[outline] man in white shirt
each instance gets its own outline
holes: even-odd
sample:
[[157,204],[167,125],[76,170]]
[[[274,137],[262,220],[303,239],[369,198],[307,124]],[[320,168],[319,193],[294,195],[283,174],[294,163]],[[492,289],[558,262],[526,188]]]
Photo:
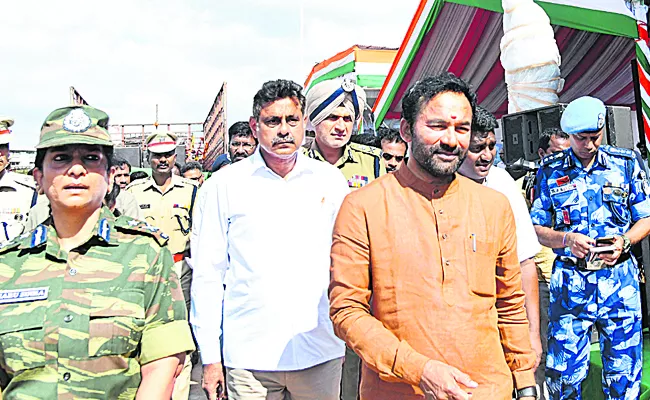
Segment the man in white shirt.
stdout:
[[531,342],[533,349],[537,353],[536,369],[540,363],[542,352],[542,347],[540,339],[540,318],[537,270],[534,257],[541,249],[524,197],[511,176],[503,169],[492,166],[496,157],[496,139],[494,130],[498,125],[495,117],[485,109],[477,106],[472,125],[472,135],[466,158],[458,171],[462,175],[504,194],[508,199],[515,218],[517,237],[518,256],[522,271],[522,285],[526,296],[525,305],[528,318]]
[[[341,203],[349,191],[347,182],[338,169],[329,164],[310,159],[299,151],[304,135],[304,97],[298,84],[284,80],[266,82],[255,96],[250,126],[260,145],[253,155],[216,173],[204,185],[199,195],[191,244],[194,268],[191,319],[204,364],[203,386],[211,400],[224,398],[222,363],[226,368],[226,382],[229,399],[339,400],[342,359],[345,351],[344,343],[335,336],[329,316],[328,287],[332,228]],[[220,337],[223,320],[223,362],[220,351]]]

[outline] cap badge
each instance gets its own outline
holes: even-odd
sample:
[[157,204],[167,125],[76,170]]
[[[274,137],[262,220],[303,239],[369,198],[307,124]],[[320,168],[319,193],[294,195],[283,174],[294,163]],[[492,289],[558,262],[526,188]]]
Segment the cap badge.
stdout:
[[63,120],[63,128],[67,131],[75,133],[85,132],[91,126],[92,122],[89,116],[80,108],[76,108],[71,111]]
[[597,125],[599,130],[602,129],[605,124],[605,117],[604,113],[599,113],[598,118],[598,125]]
[[354,91],[355,87],[355,83],[351,80],[350,79],[346,79],[342,82],[341,86],[344,91],[349,92],[349,93]]

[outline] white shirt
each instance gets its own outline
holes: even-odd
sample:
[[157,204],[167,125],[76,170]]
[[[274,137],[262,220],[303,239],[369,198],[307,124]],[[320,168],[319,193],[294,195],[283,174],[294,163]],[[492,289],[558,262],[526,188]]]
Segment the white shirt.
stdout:
[[345,351],[344,343],[335,336],[329,316],[328,288],[330,279],[330,254],[333,225],[343,199],[349,192],[348,184],[338,169],[326,163],[311,159],[299,153],[294,169],[283,179],[267,167],[258,149],[252,156],[219,171],[206,181],[199,193],[191,242],[193,270],[191,320],[204,364],[220,362],[220,327],[223,318],[224,364],[231,368],[271,371],[301,370],[343,356]]
[[524,198],[516,183],[506,170],[492,166],[483,184],[505,195],[509,201],[514,215],[516,227],[518,256],[520,263],[535,256],[541,250],[541,246],[539,242]]

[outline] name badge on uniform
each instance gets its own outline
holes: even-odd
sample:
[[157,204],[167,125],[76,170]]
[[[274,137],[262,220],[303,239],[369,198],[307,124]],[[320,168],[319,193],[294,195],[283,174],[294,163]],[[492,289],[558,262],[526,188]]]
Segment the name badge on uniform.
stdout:
[[551,196],[571,191],[578,189],[575,183],[574,184],[566,185],[550,189],[550,194]]
[[151,205],[149,204],[140,204],[140,208],[143,209],[150,209],[151,207]]
[[46,300],[48,297],[49,287],[40,287],[38,288],[20,289],[8,290],[4,290],[0,291],[0,304],[14,303],[25,302],[29,302],[41,300]]
[[570,214],[568,210],[567,209],[563,209],[562,211],[563,219],[563,223],[567,225],[571,224]]

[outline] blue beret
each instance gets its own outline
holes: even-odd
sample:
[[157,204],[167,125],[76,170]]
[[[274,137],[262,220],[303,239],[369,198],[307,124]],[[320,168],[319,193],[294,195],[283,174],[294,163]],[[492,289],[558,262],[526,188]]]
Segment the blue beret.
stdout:
[[576,134],[584,132],[596,132],[600,130],[604,127],[605,123],[606,107],[602,101],[593,97],[585,96],[574,100],[567,106],[562,115],[560,124],[563,131],[568,134]]

